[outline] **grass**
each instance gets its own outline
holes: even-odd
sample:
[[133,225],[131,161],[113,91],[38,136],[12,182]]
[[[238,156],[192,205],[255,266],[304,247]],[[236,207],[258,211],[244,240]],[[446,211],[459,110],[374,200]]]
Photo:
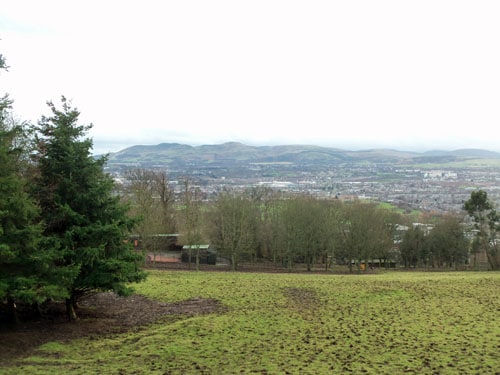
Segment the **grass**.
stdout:
[[373,275],[330,275],[154,271],[146,282],[135,287],[138,293],[163,301],[179,301],[194,297],[217,298],[228,307],[228,312],[158,323],[126,333],[97,339],[85,338],[66,343],[48,343],[39,348],[35,356],[18,360],[14,367],[0,367],[2,374],[202,374],[327,374],[334,373],[403,374],[498,374],[500,367],[500,273],[392,273]]

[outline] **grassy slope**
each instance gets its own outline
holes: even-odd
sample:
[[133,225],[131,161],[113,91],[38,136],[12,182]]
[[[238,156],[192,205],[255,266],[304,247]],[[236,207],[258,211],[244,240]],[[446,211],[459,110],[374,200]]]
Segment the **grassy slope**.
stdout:
[[25,373],[42,374],[87,374],[92,373],[128,374],[273,373],[312,374],[335,373],[395,373],[441,374],[466,373],[493,374],[500,369],[499,345],[500,339],[500,273],[396,273],[361,276],[342,276],[287,274],[152,272],[148,281],[136,287],[138,292],[163,301],[177,301],[199,296],[219,299],[230,308],[228,313],[188,318],[156,324],[136,331],[97,340],[81,339],[67,344],[49,343],[40,348],[38,355],[19,361],[17,368],[0,368],[0,373],[11,374]]

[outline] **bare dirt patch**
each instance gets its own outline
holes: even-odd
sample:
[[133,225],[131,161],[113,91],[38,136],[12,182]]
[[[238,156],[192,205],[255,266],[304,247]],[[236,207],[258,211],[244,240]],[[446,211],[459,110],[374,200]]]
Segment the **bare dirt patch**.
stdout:
[[195,315],[223,312],[227,309],[217,300],[200,298],[196,298],[176,303],[164,303],[152,300],[140,295],[133,295],[129,297],[120,297],[113,293],[99,293],[87,297],[81,300],[78,310],[79,320],[72,322],[67,321],[63,304],[53,303],[43,306],[41,318],[34,320],[22,315],[22,322],[14,326],[0,325],[0,362],[4,362],[28,355],[38,346],[50,341],[64,342],[81,337],[96,337],[138,329],[142,326],[166,319],[176,320]]

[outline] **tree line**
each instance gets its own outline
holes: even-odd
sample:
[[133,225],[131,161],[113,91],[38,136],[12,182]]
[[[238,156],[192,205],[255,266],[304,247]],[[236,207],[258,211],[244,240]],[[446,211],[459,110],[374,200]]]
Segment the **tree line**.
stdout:
[[[145,219],[138,228],[150,250],[155,248],[151,241],[155,241],[154,233],[173,233],[178,232],[183,235],[181,241],[190,246],[205,242],[214,246],[218,254],[229,259],[233,269],[237,270],[240,263],[266,260],[291,269],[297,263],[305,264],[309,270],[314,263],[322,262],[327,270],[333,262],[346,265],[350,271],[375,261],[379,264],[389,265],[392,261],[397,261],[407,268],[420,267],[457,268],[469,263],[479,251],[486,251],[492,269],[498,268],[497,242],[493,240],[497,235],[498,223],[492,205],[484,191],[474,192],[464,206],[463,215],[434,216],[426,220],[406,215],[376,203],[358,200],[348,202],[335,199],[320,199],[304,194],[288,194],[268,188],[255,187],[241,193],[225,189],[212,201],[203,200],[199,189],[192,180],[186,179],[182,185],[182,191],[176,200],[173,190],[168,194],[170,203],[165,205],[163,189],[171,187],[166,178],[164,171],[133,169],[126,174],[128,180],[123,192],[135,213]],[[472,218],[476,229],[472,231],[464,222],[468,218]],[[428,225],[418,225],[420,220],[426,221]],[[472,243],[469,234],[476,235]],[[477,193],[482,201],[477,203]]]

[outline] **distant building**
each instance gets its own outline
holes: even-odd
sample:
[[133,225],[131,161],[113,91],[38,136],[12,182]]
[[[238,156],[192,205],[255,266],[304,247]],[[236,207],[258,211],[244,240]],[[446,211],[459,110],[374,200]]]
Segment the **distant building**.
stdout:
[[182,249],[182,254],[181,258],[182,262],[187,263],[191,262],[192,263],[196,263],[196,256],[199,251],[199,264],[206,264],[215,265],[217,262],[217,256],[215,250],[211,249],[210,245],[206,244],[200,244],[198,245],[184,245]]

